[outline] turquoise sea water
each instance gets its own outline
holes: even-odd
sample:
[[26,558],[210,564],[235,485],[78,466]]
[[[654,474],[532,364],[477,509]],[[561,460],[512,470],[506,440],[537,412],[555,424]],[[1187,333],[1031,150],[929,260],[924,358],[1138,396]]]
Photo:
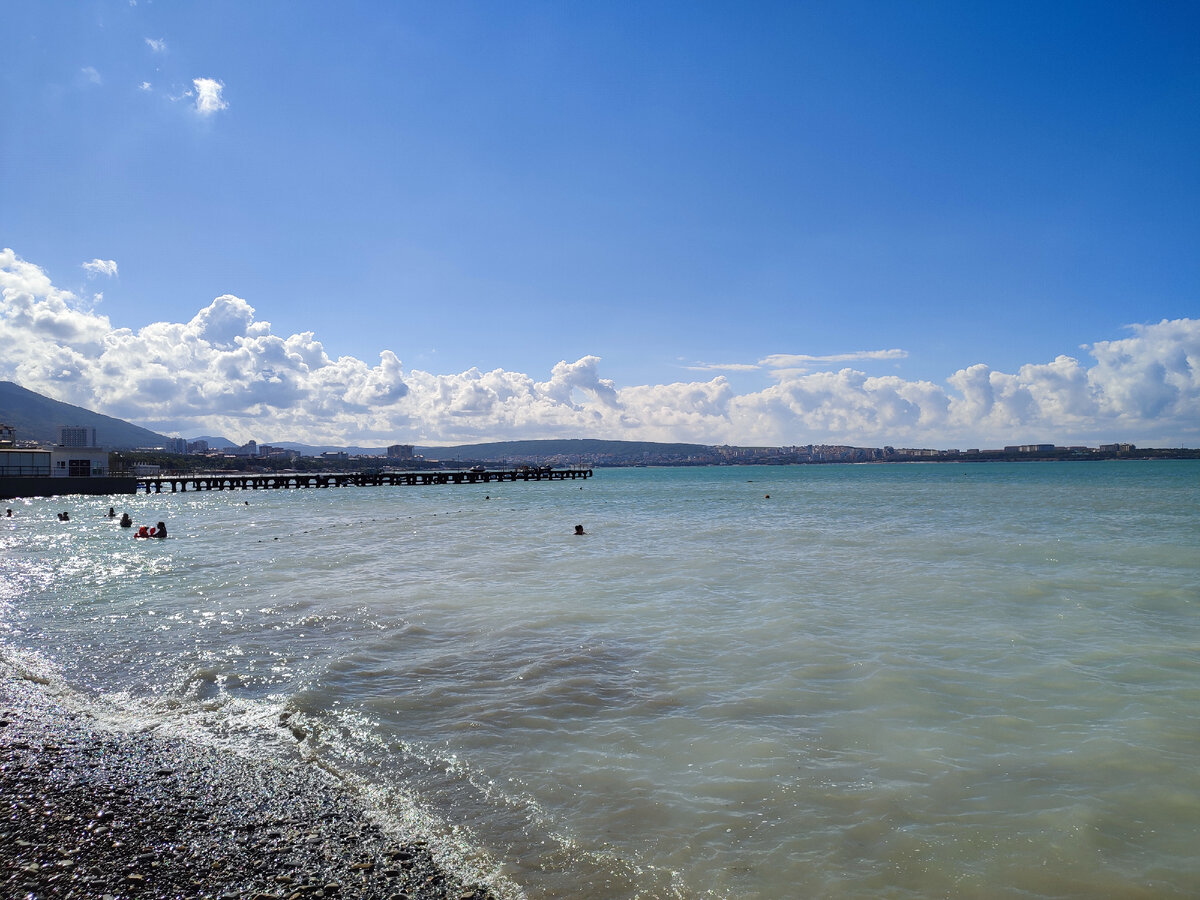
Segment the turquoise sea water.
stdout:
[[[184,729],[241,753],[301,754],[341,775],[389,820],[440,840],[448,864],[486,875],[508,897],[1025,897],[1152,898],[1200,895],[1200,462],[1112,462],[599,470],[587,483],[371,488],[14,501],[15,519],[0,521],[0,651],[128,727]],[[137,541],[102,516],[112,502],[140,522],[168,521],[167,541]]]

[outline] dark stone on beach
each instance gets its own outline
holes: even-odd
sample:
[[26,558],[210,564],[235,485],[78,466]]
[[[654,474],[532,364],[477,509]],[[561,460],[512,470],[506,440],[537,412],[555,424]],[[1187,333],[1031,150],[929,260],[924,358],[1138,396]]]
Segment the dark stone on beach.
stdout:
[[208,745],[155,734],[114,731],[85,715],[70,712],[39,687],[10,675],[0,660],[0,704],[6,725],[0,729],[0,897],[30,900],[135,900],[219,900],[334,898],[338,900],[443,900],[468,897],[496,900],[488,887],[469,884],[438,868],[424,842],[399,840],[383,831],[356,800],[322,770],[299,761],[250,760]]

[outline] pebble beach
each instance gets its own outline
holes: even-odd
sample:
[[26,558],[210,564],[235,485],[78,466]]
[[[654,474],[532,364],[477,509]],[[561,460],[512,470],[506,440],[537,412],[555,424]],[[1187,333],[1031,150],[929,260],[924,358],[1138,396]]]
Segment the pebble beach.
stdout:
[[310,764],[246,758],[178,737],[115,730],[34,682],[18,677],[0,661],[0,896],[33,900],[165,898],[212,898],[216,900],[299,900],[303,898],[360,898],[364,900],[490,900],[494,896],[486,886],[467,884],[438,867],[427,843],[389,835],[333,776]]

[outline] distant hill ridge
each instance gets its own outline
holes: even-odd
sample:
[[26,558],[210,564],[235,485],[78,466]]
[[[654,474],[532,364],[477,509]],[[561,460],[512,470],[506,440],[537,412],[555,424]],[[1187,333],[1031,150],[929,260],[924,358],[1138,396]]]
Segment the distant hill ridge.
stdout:
[[85,426],[96,430],[98,445],[111,449],[126,449],[163,446],[169,438],[131,423],[49,398],[8,381],[0,381],[0,423],[13,426],[17,440],[36,441],[45,444],[57,443],[60,437],[59,430],[61,426]]

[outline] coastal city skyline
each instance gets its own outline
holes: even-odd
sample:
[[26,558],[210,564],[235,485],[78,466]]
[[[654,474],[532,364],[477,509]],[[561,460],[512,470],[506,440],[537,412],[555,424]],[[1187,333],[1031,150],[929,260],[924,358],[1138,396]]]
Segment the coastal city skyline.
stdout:
[[716,4],[621,7],[360,5],[337,11],[281,5],[102,3],[24,8],[11,12],[12,63],[0,77],[3,220],[0,226],[0,379],[167,434],[347,445],[442,444],[571,437],[762,446],[1002,447],[1010,444],[1200,446],[1200,320],[1197,316],[1200,68],[1190,48],[1200,14],[1190,5],[923,6],[762,4],[753,14]]

